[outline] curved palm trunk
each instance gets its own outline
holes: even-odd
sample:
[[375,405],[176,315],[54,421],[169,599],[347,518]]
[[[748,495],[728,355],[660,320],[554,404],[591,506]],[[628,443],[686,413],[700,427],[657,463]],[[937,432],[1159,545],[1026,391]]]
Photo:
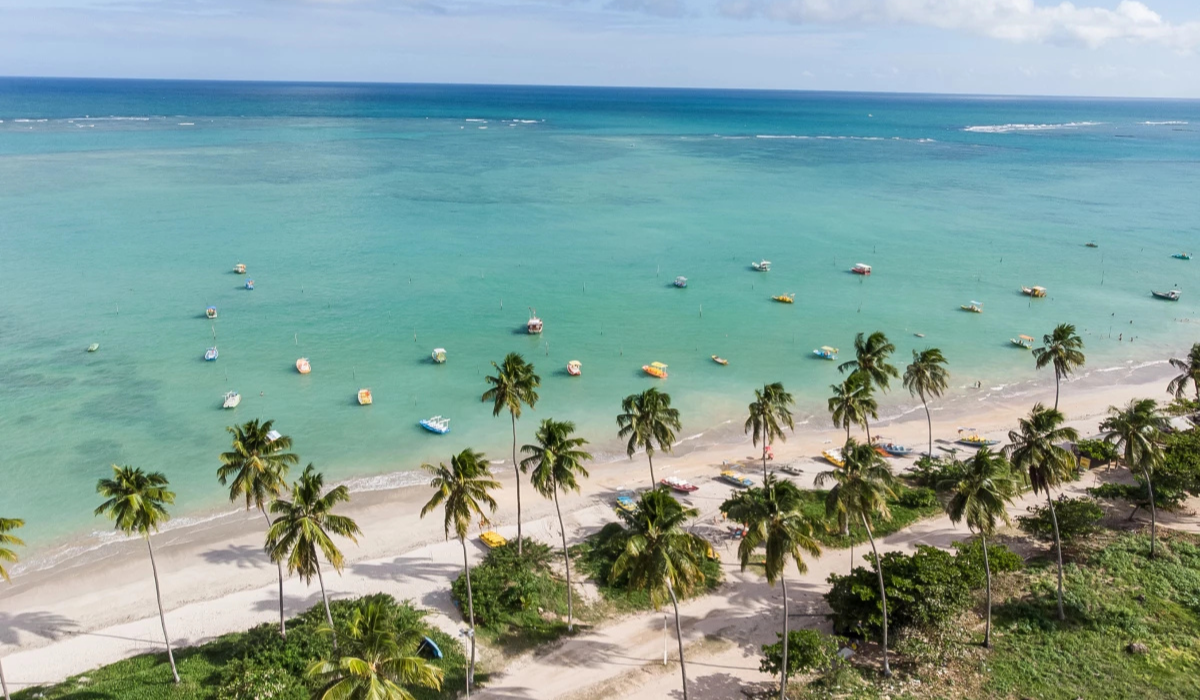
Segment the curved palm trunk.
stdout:
[[845,424],[846,431],[847,437],[847,442],[849,441],[851,436],[850,429],[850,425],[851,425],[849,421],[848,420]]
[[863,425],[866,433],[867,440],[867,444],[870,445],[872,444],[870,432],[869,427],[869,420],[864,417]]
[[517,522],[517,548],[519,557],[523,555],[522,521],[521,510],[521,497],[520,493],[521,477],[519,463],[517,459],[517,440],[515,424],[515,413],[510,413],[512,420],[513,452],[514,471],[516,478]]
[[783,599],[783,625],[782,652],[780,700],[785,700],[786,695],[788,672],[788,623],[789,611],[786,582],[784,578],[784,572],[780,571],[780,582],[782,587]]
[[1052,519],[1053,530],[1057,559],[1057,598],[1058,618],[1060,621],[1065,620],[1065,615],[1063,603],[1063,571],[1061,543],[1055,508],[1049,491],[1047,488],[1047,498]]
[[1146,481],[1149,494],[1151,521],[1151,546],[1150,557],[1153,558],[1156,554],[1156,509],[1154,501],[1154,494],[1149,470],[1144,466],[1142,470]]
[[[284,582],[282,565],[282,561],[277,561],[279,601],[280,633],[282,638],[286,639],[286,632],[284,606],[283,582]],[[272,521],[264,508],[260,508],[267,522],[268,532],[272,525]]]
[[669,594],[674,608],[677,636],[682,678],[683,700],[688,700],[688,691],[686,669],[684,654],[684,647],[677,599],[671,583],[668,577],[666,582]]
[[992,614],[992,604],[990,566],[986,540],[984,535],[981,531],[980,536],[980,540],[984,558],[986,583],[986,615],[985,638],[984,644],[985,648],[991,648],[990,638]]
[[932,449],[932,429],[931,416],[925,396],[922,391],[921,397],[924,408],[927,415],[927,420],[929,444],[929,449],[927,455],[931,460],[933,456]]
[[882,574],[881,563],[869,523],[863,513],[862,520],[868,535],[874,557],[875,568],[877,573],[881,597],[883,618],[882,631],[883,661],[883,672],[885,677],[891,677],[888,653],[888,623],[887,602],[884,581]]
[[6,682],[4,677],[2,664],[0,664],[0,691],[2,691],[5,700],[10,700],[9,692],[7,686]]
[[1058,409],[1060,389],[1060,374],[1056,366],[1055,372],[1056,382],[1056,396],[1055,400],[1054,409],[1056,410]]
[[460,541],[463,550],[464,564],[464,570],[467,582],[468,602],[468,622],[470,630],[471,644],[471,649],[467,676],[466,681],[466,697],[470,698],[470,689],[473,682],[475,666],[476,651],[475,632],[475,627],[473,609],[473,591],[471,582],[467,551],[465,543],[465,538],[460,537]]
[[314,561],[316,565],[316,570],[321,590],[322,598],[327,619],[327,622],[331,630],[333,647],[335,650],[337,647],[337,641],[336,632],[332,618],[321,569],[318,558],[314,557]]
[[766,425],[763,426],[763,449],[762,456],[764,476],[764,483],[768,475],[767,466],[768,436],[768,431]]
[[652,452],[649,450],[647,450],[647,455],[650,469],[652,485],[652,489],[657,488],[658,484],[654,474],[653,465]]
[[562,538],[567,589],[568,619],[568,632],[573,632],[573,605],[571,585],[570,562],[566,536],[558,500],[557,495],[557,482],[553,495]]
[[156,564],[150,539],[147,535],[146,540],[152,566],[152,570],[156,591],[156,597],[160,616],[160,620],[164,636],[164,640],[175,684],[179,684],[180,680],[173,656],[173,653],[165,620],[165,615],[161,598],[160,586],[157,571]]

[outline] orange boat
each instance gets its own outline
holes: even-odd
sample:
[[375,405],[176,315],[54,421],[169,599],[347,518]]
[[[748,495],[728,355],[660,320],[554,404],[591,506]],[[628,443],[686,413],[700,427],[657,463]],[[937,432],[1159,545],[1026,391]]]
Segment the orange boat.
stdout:
[[309,360],[306,358],[299,358],[296,362],[296,367],[297,371],[301,374],[307,374],[311,372],[311,366]]
[[358,391],[358,403],[361,405],[371,405],[373,401],[372,395],[370,389],[364,388]]
[[645,373],[656,378],[665,379],[668,377],[667,369],[667,365],[659,362],[655,362],[644,366],[642,368]]

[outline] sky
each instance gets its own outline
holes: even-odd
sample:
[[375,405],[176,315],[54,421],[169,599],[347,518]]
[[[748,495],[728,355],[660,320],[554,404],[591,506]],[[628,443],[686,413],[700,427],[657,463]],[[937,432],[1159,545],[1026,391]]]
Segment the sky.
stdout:
[[0,75],[255,80],[543,84],[1200,98],[1200,0],[800,0],[0,0]]

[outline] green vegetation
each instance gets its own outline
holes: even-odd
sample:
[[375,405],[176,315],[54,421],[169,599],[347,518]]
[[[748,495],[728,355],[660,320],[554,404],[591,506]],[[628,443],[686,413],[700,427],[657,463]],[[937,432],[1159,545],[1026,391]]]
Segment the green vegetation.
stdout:
[[1119,453],[1116,447],[1107,441],[1101,440],[1081,440],[1076,443],[1076,449],[1080,456],[1088,458],[1091,462],[1092,468],[1104,465],[1114,460],[1118,457]]
[[[788,664],[787,672],[789,676],[832,667],[837,659],[836,655],[840,645],[840,639],[811,629],[792,630],[788,634],[787,654]],[[778,642],[762,646],[763,659],[760,664],[760,671],[773,675],[781,673],[781,667],[784,654],[783,634],[777,633]]]
[[[836,521],[831,522],[825,517],[826,509],[825,502],[828,497],[829,490],[801,491],[801,512],[807,517],[825,524],[814,529],[814,536],[824,548],[837,549],[860,545],[868,542],[866,530],[860,521],[849,523],[849,535],[842,534],[836,527]],[[904,505],[901,500],[907,489],[897,485],[898,497],[887,499],[888,509],[891,515],[891,520],[881,520],[872,524],[873,534],[878,537],[884,537],[906,528],[918,521],[941,514],[943,509],[939,503],[914,507]]]
[[521,478],[517,453],[516,421],[520,418],[523,404],[533,409],[539,397],[536,389],[540,387],[540,376],[535,373],[533,365],[526,362],[520,354],[510,352],[499,366],[493,361],[492,365],[496,370],[496,376],[486,376],[486,382],[491,386],[482,396],[482,402],[492,402],[493,416],[497,416],[506,409],[510,414],[512,429],[512,453],[514,470],[516,478],[517,527],[518,550],[522,545],[522,516],[520,492]]
[[[1091,499],[1060,496],[1054,503],[1054,512],[1057,516],[1057,537],[1063,542],[1069,543],[1097,532],[1101,529],[1099,524],[1104,514],[1103,509]],[[1024,532],[1037,539],[1047,542],[1054,542],[1056,534],[1050,507],[1035,506],[1030,508],[1031,516],[1017,516],[1018,527]]]

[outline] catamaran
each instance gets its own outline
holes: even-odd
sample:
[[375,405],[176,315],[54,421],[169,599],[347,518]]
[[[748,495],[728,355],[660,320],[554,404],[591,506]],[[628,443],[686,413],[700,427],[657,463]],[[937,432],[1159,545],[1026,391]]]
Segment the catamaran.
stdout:
[[449,419],[439,415],[419,421],[419,425],[426,430],[439,434],[444,434],[448,433],[450,429],[449,424]]
[[431,355],[433,362],[441,364],[446,362],[446,350],[443,348],[436,348],[432,351]]
[[871,275],[872,269],[870,265],[861,263],[857,263],[850,269],[851,273],[867,276]]
[[235,408],[240,404],[241,396],[237,391],[230,391],[224,396],[223,405],[223,409],[231,409]]
[[761,272],[765,272],[770,271],[771,266],[771,262],[765,259],[758,262],[752,262],[751,266],[753,270]]

